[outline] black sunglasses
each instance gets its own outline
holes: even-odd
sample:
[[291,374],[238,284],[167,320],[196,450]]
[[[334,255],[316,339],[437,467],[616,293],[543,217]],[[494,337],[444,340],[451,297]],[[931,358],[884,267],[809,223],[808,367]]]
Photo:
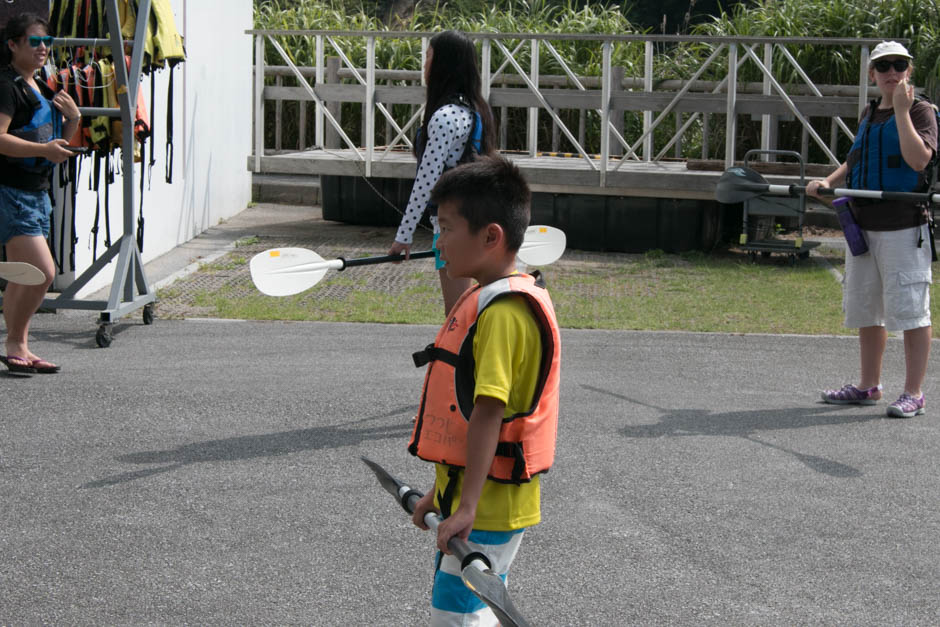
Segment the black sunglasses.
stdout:
[[884,73],[889,71],[893,67],[898,72],[904,72],[909,66],[909,60],[901,58],[893,61],[887,60],[878,60],[873,62],[873,67],[879,72]]

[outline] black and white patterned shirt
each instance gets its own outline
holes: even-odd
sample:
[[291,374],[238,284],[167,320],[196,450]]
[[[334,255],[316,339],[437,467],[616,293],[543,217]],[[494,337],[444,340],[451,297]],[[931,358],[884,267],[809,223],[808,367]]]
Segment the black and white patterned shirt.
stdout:
[[[423,157],[419,164],[409,201],[395,240],[403,244],[411,244],[415,230],[428,204],[431,191],[446,167],[455,167],[464,152],[465,145],[473,128],[475,116],[470,109],[454,104],[447,104],[438,109],[432,116],[427,126],[428,139]],[[431,216],[431,222],[435,233],[439,232],[436,216]]]

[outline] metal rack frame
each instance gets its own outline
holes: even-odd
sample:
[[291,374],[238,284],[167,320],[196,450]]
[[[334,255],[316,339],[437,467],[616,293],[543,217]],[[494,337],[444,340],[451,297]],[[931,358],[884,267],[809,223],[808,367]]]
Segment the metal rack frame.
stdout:
[[[134,235],[135,211],[134,144],[134,117],[136,113],[144,50],[151,9],[151,0],[139,0],[134,41],[124,41],[120,26],[117,0],[107,0],[106,12],[110,35],[109,39],[85,39],[71,38],[55,39],[54,47],[109,47],[118,62],[114,63],[119,108],[80,107],[81,115],[119,117],[122,121],[123,230],[121,235],[99,258],[56,297],[43,299],[42,307],[52,310],[73,309],[101,311],[96,339],[98,346],[107,348],[113,339],[112,329],[114,321],[143,306],[143,323],[152,324],[155,294],[145,275],[142,258]],[[76,294],[110,263],[116,256],[117,264],[107,301],[76,299]],[[125,45],[132,46],[130,69],[124,60]]]

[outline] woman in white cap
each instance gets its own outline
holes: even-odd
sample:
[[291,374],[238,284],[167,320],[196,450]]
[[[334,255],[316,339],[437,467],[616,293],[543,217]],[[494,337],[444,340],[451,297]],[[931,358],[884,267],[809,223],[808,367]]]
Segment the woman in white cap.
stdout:
[[[856,257],[847,248],[843,297],[846,327],[859,329],[861,370],[859,383],[821,393],[826,403],[873,405],[882,398],[881,372],[888,331],[903,331],[906,373],[903,393],[887,407],[887,416],[908,418],[925,413],[925,397],[921,388],[926,374],[932,333],[930,316],[931,250],[926,205],[913,202],[851,200],[852,214],[863,231],[870,250]],[[869,78],[878,86],[881,98],[872,101],[861,116],[858,132],[845,162],[825,179],[809,181],[806,192],[818,197],[817,189],[839,187],[888,191],[916,192],[926,190],[930,182],[928,168],[937,152],[937,124],[935,110],[930,103],[916,98],[911,84],[912,56],[901,43],[891,41],[879,43],[870,54]]]

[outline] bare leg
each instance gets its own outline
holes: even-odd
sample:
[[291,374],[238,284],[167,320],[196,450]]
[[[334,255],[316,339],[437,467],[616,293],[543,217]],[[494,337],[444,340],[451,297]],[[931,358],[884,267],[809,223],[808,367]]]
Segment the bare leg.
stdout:
[[[859,328],[859,337],[861,364],[861,375],[860,388],[865,389],[873,387],[879,384],[883,357],[887,340],[887,332],[883,325]],[[883,396],[879,391],[872,395],[872,399],[877,400]]]
[[9,283],[3,297],[3,316],[7,327],[6,350],[7,355],[13,355],[32,360],[37,357],[29,351],[28,344],[29,324],[32,316],[40,306],[47,290],[54,277],[54,263],[45,239],[39,236],[22,235],[11,238],[6,244],[7,256],[8,260],[30,263],[44,272],[46,280],[43,284],[32,286]]
[[460,296],[472,285],[472,279],[468,278],[451,278],[448,274],[446,268],[439,269],[440,282],[444,301],[445,317],[447,316]]
[[920,397],[922,384],[925,378],[930,350],[932,331],[931,325],[915,329],[904,331],[904,342],[906,373],[904,392],[916,398]]

